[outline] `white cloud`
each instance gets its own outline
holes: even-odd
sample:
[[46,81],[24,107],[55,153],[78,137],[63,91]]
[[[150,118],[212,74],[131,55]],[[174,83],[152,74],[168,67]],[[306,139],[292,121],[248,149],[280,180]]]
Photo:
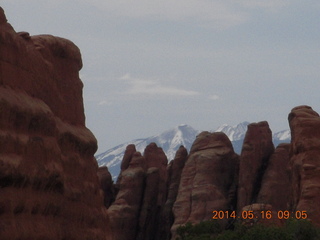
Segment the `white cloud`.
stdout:
[[101,106],[107,105],[108,106],[112,105],[112,102],[106,100],[102,100],[97,104]]
[[221,98],[217,95],[210,95],[208,98],[211,100],[217,100]]
[[124,94],[139,95],[150,95],[155,96],[153,95],[172,96],[183,96],[185,97],[199,95],[199,93],[195,91],[182,89],[183,88],[178,88],[171,86],[165,86],[163,85],[158,81],[146,79],[132,78],[128,73],[120,78],[122,80],[127,81],[129,85],[129,89],[124,92]]

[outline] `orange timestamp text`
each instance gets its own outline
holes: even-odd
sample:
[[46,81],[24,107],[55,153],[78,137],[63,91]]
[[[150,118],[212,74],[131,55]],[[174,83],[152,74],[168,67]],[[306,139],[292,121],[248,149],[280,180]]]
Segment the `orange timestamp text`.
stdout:
[[229,218],[238,219],[270,219],[274,218],[281,219],[288,219],[292,218],[297,219],[307,219],[308,217],[307,212],[305,211],[287,211],[289,210],[281,211],[273,211],[269,210],[265,211],[258,211],[260,212],[248,210],[250,211],[242,211],[237,213],[236,211],[218,211],[216,210],[212,212],[213,214],[212,219],[231,219]]

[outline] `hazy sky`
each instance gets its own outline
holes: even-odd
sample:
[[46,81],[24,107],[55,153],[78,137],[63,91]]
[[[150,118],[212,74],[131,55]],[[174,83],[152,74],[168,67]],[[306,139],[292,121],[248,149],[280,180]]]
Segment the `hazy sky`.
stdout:
[[31,35],[50,34],[70,39],[81,49],[84,66],[80,73],[81,78],[84,83],[84,100],[87,127],[95,134],[99,143],[98,154],[118,144],[137,138],[150,136],[184,123],[188,124],[199,130],[212,130],[225,123],[233,125],[243,121],[253,122],[267,120],[273,132],[288,128],[287,115],[294,106],[305,104],[312,106],[314,110],[320,113],[320,0],[314,0],[162,0],[27,0],[1,0],[0,6],[4,8],[8,20],[17,31],[28,31]]

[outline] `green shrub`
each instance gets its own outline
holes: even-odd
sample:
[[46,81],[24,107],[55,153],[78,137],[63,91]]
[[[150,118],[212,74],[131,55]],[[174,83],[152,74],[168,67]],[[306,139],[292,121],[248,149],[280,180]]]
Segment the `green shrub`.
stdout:
[[177,230],[178,237],[177,240],[202,240],[213,239],[212,237],[217,234],[222,232],[223,230],[219,222],[215,220],[210,220],[208,221],[204,221],[194,225],[193,224],[189,222],[185,225],[184,226],[180,226]]
[[292,240],[319,240],[320,238],[320,229],[315,227],[311,222],[307,220],[302,220],[290,219],[286,222],[285,229],[290,236],[292,236]]
[[234,230],[229,230],[223,231],[220,223],[216,220],[204,221],[198,224],[194,224],[188,223],[184,226],[180,226],[177,230],[178,237],[177,240],[320,240],[320,229],[315,227],[310,221],[306,220],[293,220],[291,219],[286,222],[285,226],[281,227],[275,226],[266,226],[258,224],[252,227],[248,227],[241,224],[235,224]]

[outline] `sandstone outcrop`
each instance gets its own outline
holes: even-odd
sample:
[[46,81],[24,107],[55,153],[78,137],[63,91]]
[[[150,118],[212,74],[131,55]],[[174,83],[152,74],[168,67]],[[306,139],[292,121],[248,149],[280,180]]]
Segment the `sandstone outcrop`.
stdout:
[[144,154],[145,159],[146,157],[147,168],[149,168],[154,167],[159,169],[160,180],[159,185],[159,191],[157,203],[160,207],[161,206],[165,203],[166,197],[166,191],[167,171],[167,167],[168,161],[166,156],[162,149],[163,148],[158,147],[155,143],[150,143],[145,149]]
[[145,158],[141,156],[140,152],[135,152],[128,168],[121,172],[119,183],[119,191],[117,195],[114,203],[109,207],[108,212],[111,220],[111,227],[112,231],[116,237],[116,240],[132,240],[136,239],[138,223],[138,221],[140,214],[141,204],[143,197],[145,181],[146,169],[144,168],[145,164]]
[[111,174],[106,166],[105,166],[98,168],[98,174],[97,172],[100,182],[100,186],[104,194],[104,205],[107,209],[114,201],[115,195],[115,191]]
[[159,220],[166,197],[166,187],[167,175],[166,171],[167,165],[167,159],[162,149],[158,147],[155,143],[151,143],[146,147],[143,157],[140,152],[135,152],[135,145],[128,145],[121,165],[122,169],[117,182],[118,193],[116,193],[116,198],[114,203],[109,207],[108,212],[111,219],[112,219],[111,226],[117,240],[128,240],[132,239],[147,240],[151,240],[156,238],[156,233],[158,230]]
[[283,143],[279,145],[271,156],[266,170],[264,174],[259,193],[257,200],[257,203],[266,203],[271,205],[274,211],[285,210],[290,210],[290,201],[289,201],[291,194],[290,188],[287,186],[290,186],[291,173],[289,168],[290,152],[290,144]]
[[160,222],[157,237],[158,240],[170,240],[171,236],[170,230],[174,220],[172,209],[178,193],[181,176],[182,170],[188,157],[188,153],[186,148],[181,145],[176,154],[174,160],[170,162],[167,168],[168,177],[167,186],[167,199],[163,208],[160,218]]
[[319,203],[320,195],[320,119],[319,114],[314,111],[310,106],[300,106],[292,109],[292,110],[288,117],[292,137],[291,146],[291,158],[290,165],[292,173],[292,209],[296,211],[306,211],[309,219],[319,226],[320,226],[320,207]]
[[98,167],[93,155],[97,148],[96,140],[91,132],[85,126],[85,120],[82,97],[82,89],[83,85],[79,78],[79,71],[82,66],[80,51],[71,41],[49,35],[35,36],[30,37],[28,33],[17,34],[7,21],[2,9],[0,7],[0,196],[0,238],[8,240],[21,239],[45,239],[49,240],[66,239],[112,239],[107,212],[103,205],[103,197],[100,190],[97,172]]
[[163,223],[159,223],[159,216],[161,208],[157,203],[157,197],[159,194],[160,172],[158,168],[152,167],[148,169],[146,174],[144,194],[138,221],[139,222],[138,231],[136,240],[149,240],[155,239],[156,235],[155,234],[159,225]]
[[[132,159],[134,154],[138,155],[135,157],[141,157],[141,153],[139,152],[138,154],[136,151],[135,145],[133,144],[131,144],[127,146],[122,160],[121,165],[120,172],[115,185],[114,184],[115,196],[116,196],[119,190],[119,186],[121,179],[122,174],[121,173],[128,168],[130,163]],[[141,163],[141,162],[145,162],[145,160],[141,160],[143,161],[137,161]],[[143,169],[147,168],[144,165]]]
[[129,145],[128,145],[125,151],[124,156],[121,163],[121,171],[123,171],[127,169],[128,168],[133,156],[133,155],[136,151],[135,145],[131,144]]
[[[285,219],[282,218],[282,219],[277,216],[278,211],[275,211],[273,207],[269,204],[257,203],[255,203],[250,205],[243,207],[240,213],[241,214],[242,214],[241,220],[241,224],[247,225],[248,226],[252,226],[258,224],[262,224],[268,226],[281,226],[285,223]],[[248,214],[253,214],[253,218]]]
[[267,122],[263,121],[263,122],[249,124],[245,137],[240,158],[239,177],[238,202],[238,210],[240,210],[245,206],[249,205],[256,202],[257,198],[261,185],[262,178],[265,170],[267,166],[269,158],[274,151],[274,146],[272,140],[272,135],[271,131]]
[[175,234],[177,227],[188,222],[195,223],[205,220],[212,219],[212,211],[216,210],[220,210],[224,211],[234,209],[234,201],[236,197],[237,174],[239,162],[238,155],[234,153],[233,148],[229,139],[224,133],[217,132],[215,133],[203,132],[197,136],[193,144],[187,161],[182,171],[178,195],[173,207],[174,218],[175,218],[172,228],[172,239],[175,239]]

